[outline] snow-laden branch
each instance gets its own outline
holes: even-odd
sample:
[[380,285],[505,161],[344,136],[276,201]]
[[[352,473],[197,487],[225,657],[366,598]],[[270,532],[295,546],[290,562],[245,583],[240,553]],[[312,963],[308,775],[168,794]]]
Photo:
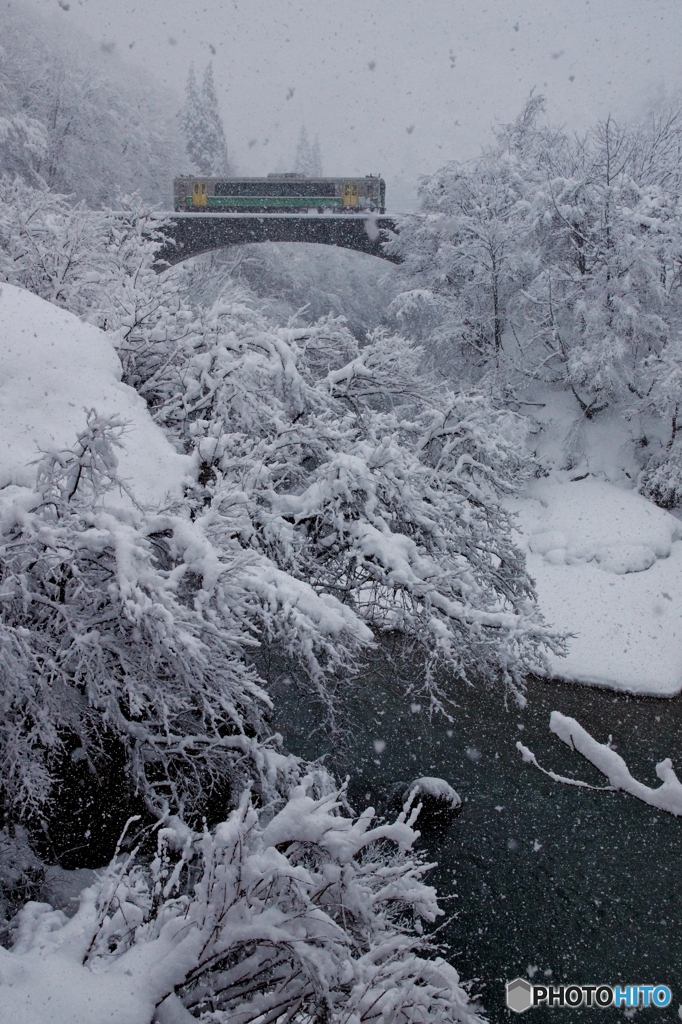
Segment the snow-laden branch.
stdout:
[[[682,785],[673,769],[672,762],[668,757],[656,765],[656,773],[662,783],[658,788],[651,788],[636,780],[631,774],[624,759],[607,744],[599,743],[574,719],[554,710],[550,717],[550,729],[566,744],[581,754],[609,779],[610,786],[602,788],[625,792],[652,806],[677,816],[682,816]],[[580,781],[561,776],[541,768],[533,752],[518,741],[516,745],[525,761],[534,765],[554,780],[561,783],[593,789],[599,788]]]

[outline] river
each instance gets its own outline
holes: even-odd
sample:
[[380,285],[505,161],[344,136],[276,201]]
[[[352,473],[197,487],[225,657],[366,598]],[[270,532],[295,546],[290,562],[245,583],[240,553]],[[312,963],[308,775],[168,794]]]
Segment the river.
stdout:
[[[505,1006],[505,982],[519,976],[557,983],[668,984],[674,992],[670,1008],[645,1011],[658,1022],[677,1020],[682,997],[682,954],[677,936],[682,935],[682,821],[620,793],[590,791],[555,783],[521,759],[515,745],[519,739],[534,751],[543,766],[601,787],[607,783],[600,773],[548,731],[549,715],[553,709],[576,718],[601,742],[609,738],[640,781],[658,786],[654,764],[668,755],[682,770],[682,698],[667,700],[645,699],[582,686],[532,679],[527,688],[528,705],[522,711],[498,689],[454,684],[454,721],[430,716],[418,697],[406,699],[392,679],[374,679],[352,701],[350,761],[352,765],[351,800],[357,808],[368,802],[384,810],[397,790],[422,774],[444,777],[464,799],[462,813],[438,834],[424,834],[421,845],[438,865],[429,878],[437,885],[448,920],[439,934],[446,945],[445,955],[471,985],[491,1023],[518,1019]],[[286,721],[278,723],[289,749],[306,757],[327,754],[334,766],[334,752],[321,734],[312,736],[310,712],[300,700],[295,714],[288,694]],[[526,1019],[539,1024],[568,1015],[571,1021],[625,1019],[623,1010],[566,1010],[535,1008]]]

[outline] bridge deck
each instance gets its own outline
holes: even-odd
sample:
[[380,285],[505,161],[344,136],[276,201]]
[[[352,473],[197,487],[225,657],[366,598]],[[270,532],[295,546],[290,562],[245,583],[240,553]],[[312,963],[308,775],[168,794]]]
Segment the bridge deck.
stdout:
[[366,253],[397,263],[401,260],[385,252],[382,245],[397,231],[394,218],[384,215],[337,214],[309,215],[292,214],[218,213],[203,214],[191,212],[159,214],[169,225],[163,229],[170,241],[159,252],[158,261],[172,265],[199,254],[228,246],[268,241],[279,242],[296,242],[333,245]]

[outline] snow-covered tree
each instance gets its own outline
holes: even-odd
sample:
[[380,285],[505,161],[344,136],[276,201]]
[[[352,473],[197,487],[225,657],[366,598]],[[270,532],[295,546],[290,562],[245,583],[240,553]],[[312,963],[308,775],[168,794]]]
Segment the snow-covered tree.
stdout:
[[312,176],[322,176],[323,172],[322,157],[321,148],[318,135],[316,134],[311,148],[310,167],[311,167],[310,174]]
[[662,430],[653,430],[639,439],[639,453],[642,469],[639,483],[641,492],[664,508],[673,509],[682,505],[682,434],[680,430],[682,409],[682,336],[676,331],[659,353],[652,354],[645,362],[644,375],[645,387],[641,408],[646,414],[649,422],[661,420]]
[[201,88],[198,87],[194,67],[190,66],[186,87],[185,105],[182,112],[182,124],[186,142],[187,153],[192,165],[200,173],[207,176],[224,175],[231,173],[228,157],[225,133],[214,83],[212,62],[210,61],[205,70]]
[[185,103],[181,113],[182,127],[186,142],[186,151],[192,165],[198,167],[198,160],[201,155],[201,144],[199,136],[199,130],[203,117],[200,90],[197,83],[194,65],[190,64],[185,90]]
[[6,59],[4,48],[0,48],[0,175],[20,175],[27,181],[34,183],[38,180],[37,168],[46,155],[48,144],[47,133],[44,125],[37,119],[27,115],[22,110],[11,80],[5,69]]
[[[158,422],[199,455],[203,496],[244,544],[266,560],[256,586],[263,602],[289,608],[288,617],[278,617],[279,639],[322,690],[326,673],[353,666],[353,653],[374,636],[397,629],[418,646],[426,660],[425,687],[437,699],[433,668],[442,663],[462,674],[503,673],[510,683],[517,682],[538,657],[548,635],[533,611],[533,590],[510,536],[510,522],[499,501],[527,471],[520,439],[525,428],[512,414],[496,412],[481,395],[442,392],[419,374],[419,353],[403,339],[378,333],[361,350],[343,324],[330,319],[308,328],[273,329],[243,303],[221,301],[204,320],[200,330],[169,367],[166,381],[157,377],[152,403]],[[338,601],[344,610],[347,644],[341,644],[344,619],[338,619],[339,640],[333,644],[310,635],[302,648],[300,586],[306,583],[328,608]]]
[[514,301],[537,273],[537,255],[531,243],[533,221],[529,214],[536,183],[535,152],[530,150],[530,137],[543,107],[541,101],[531,99],[513,125],[501,127],[497,145],[483,151],[480,157],[467,163],[452,162],[420,183],[421,214],[401,219],[399,236],[388,247],[403,258],[402,275],[408,287],[394,302],[391,311],[406,332],[419,338],[437,367],[457,379],[470,374],[475,381],[489,367],[504,363],[504,350],[513,338]]
[[422,215],[405,218],[393,247],[403,255],[406,290],[393,302],[392,312],[403,331],[421,342],[441,371],[456,379],[484,377],[498,394],[518,394],[534,382],[568,390],[575,398],[577,416],[589,419],[616,405],[627,418],[656,417],[659,427],[648,426],[637,447],[644,491],[669,505],[679,500],[676,433],[678,398],[676,388],[679,339],[682,334],[682,299],[679,255],[682,244],[682,116],[678,105],[658,110],[636,124],[617,125],[610,116],[582,136],[573,136],[544,122],[542,97],[532,97],[514,123],[497,128],[495,144],[468,165],[450,165],[422,183]]
[[304,174],[310,177],[319,177],[323,174],[321,151],[318,135],[311,144],[306,126],[302,125],[295,156],[294,167],[295,172]]
[[172,179],[181,161],[181,142],[174,120],[174,98],[156,88],[146,76],[110,53],[104,63],[98,46],[56,15],[48,16],[6,4],[0,12],[0,36],[2,43],[0,82],[0,172],[20,175],[28,184],[44,184],[92,207],[114,206],[119,192],[140,191],[147,202],[169,208]]
[[679,243],[678,197],[650,179],[656,175],[641,172],[641,154],[649,126],[621,129],[608,118],[584,139],[565,147],[551,173],[538,187],[533,198],[534,237],[542,254],[535,280],[519,295],[518,313],[529,354],[545,350],[539,374],[570,389],[587,417],[616,401],[643,394],[645,364],[663,349],[671,332],[680,324],[676,260]]
[[[115,447],[125,424],[100,418],[93,411],[73,450],[49,452],[39,464],[35,494],[23,495],[3,508],[5,528],[0,545],[1,596],[0,601],[2,726],[0,730],[0,789],[6,811],[41,812],[51,804],[55,779],[74,750],[98,772],[113,740],[125,749],[129,783],[156,813],[167,805],[189,813],[212,785],[227,783],[237,754],[249,758],[268,700],[241,656],[245,640],[239,612],[231,613],[226,589],[221,589],[220,612],[215,603],[215,588],[224,574],[236,582],[235,570],[245,557],[237,548],[219,562],[199,523],[180,513],[150,516],[135,509],[133,494],[127,511],[117,512],[106,501],[112,489],[127,491],[117,478]],[[239,608],[238,583],[231,593],[232,606]]]
[[[438,337],[430,343],[453,351],[454,360],[470,359],[479,363],[495,362],[499,357],[508,323],[508,306],[516,291],[523,284],[526,259],[523,246],[525,223],[524,182],[511,160],[484,157],[469,169],[454,163],[421,184],[420,191],[424,215],[407,218],[401,225],[399,239],[392,246],[405,258],[405,274],[411,275],[419,289],[419,303],[435,306],[439,318]],[[394,312],[404,320],[414,309],[414,289],[394,305]]]
[[213,65],[210,61],[205,70],[202,86],[201,94],[205,123],[204,158],[210,160],[212,174],[226,174],[230,173],[225,132],[219,109],[218,99],[215,87],[213,73]]
[[17,178],[0,178],[0,279],[27,289],[43,298],[80,315],[85,315],[93,306],[99,293],[98,282],[106,271],[109,221],[106,215],[86,210],[83,206],[76,207],[64,196],[44,188],[32,188]]

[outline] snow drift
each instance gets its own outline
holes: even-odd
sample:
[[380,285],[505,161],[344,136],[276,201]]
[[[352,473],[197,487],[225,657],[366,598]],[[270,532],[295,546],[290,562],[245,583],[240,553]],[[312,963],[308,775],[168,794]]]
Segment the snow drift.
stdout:
[[70,447],[76,435],[85,427],[87,411],[94,407],[100,415],[118,414],[126,424],[119,455],[119,476],[131,488],[138,501],[155,506],[163,505],[168,497],[179,498],[183,481],[191,473],[192,459],[175,451],[162,432],[152,421],[143,399],[131,388],[121,382],[121,363],[107,334],[23,289],[4,283],[0,287],[0,470],[0,488],[13,484],[28,487],[35,485],[35,463],[41,452]]
[[672,696],[682,690],[682,629],[678,610],[682,591],[682,522],[635,492],[575,471],[556,473],[533,484],[525,498],[518,503],[520,542],[526,549],[528,572],[535,579],[541,611],[554,626],[571,634],[566,658],[547,655],[552,677],[654,696]]

